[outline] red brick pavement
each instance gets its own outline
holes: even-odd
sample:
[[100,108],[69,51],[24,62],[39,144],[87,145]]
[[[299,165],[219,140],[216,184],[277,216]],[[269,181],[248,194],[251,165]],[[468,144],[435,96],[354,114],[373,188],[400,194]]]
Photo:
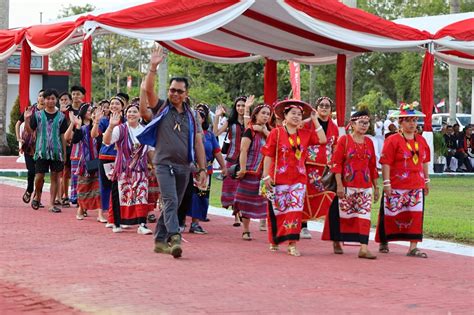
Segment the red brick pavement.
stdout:
[[16,161],[18,158],[18,156],[0,156],[0,169],[9,169],[22,170],[26,170],[26,167],[24,163],[17,163]]
[[[346,247],[342,257],[331,254],[331,244],[318,240],[319,236],[298,243],[303,256],[298,258],[288,256],[284,250],[273,254],[267,250],[266,233],[257,231],[256,222],[252,227],[255,240],[248,242],[240,240],[241,229],[231,227],[232,219],[212,216],[210,223],[202,223],[208,231],[208,236],[185,233],[184,256],[177,261],[170,256],[152,253],[152,236],[137,235],[134,228],[120,234],[114,234],[95,221],[93,215],[83,221],[76,221],[73,209],[67,209],[61,214],[52,214],[43,209],[36,212],[21,202],[22,189],[0,184],[0,309],[21,312],[31,309],[37,313],[48,310],[49,305],[57,303],[63,314],[81,312],[89,313],[122,314],[241,313],[419,313],[447,314],[472,313],[474,309],[474,275],[472,258],[431,251],[429,260],[405,257],[406,247],[392,246],[392,252],[374,261],[361,260],[356,257],[357,247]],[[19,288],[27,291],[25,299],[18,298],[15,294]]]

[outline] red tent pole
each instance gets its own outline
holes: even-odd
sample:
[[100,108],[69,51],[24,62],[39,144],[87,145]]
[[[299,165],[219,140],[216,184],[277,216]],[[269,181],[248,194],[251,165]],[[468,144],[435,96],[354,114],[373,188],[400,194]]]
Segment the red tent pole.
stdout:
[[31,48],[25,39],[22,44],[22,47],[20,63],[20,73],[19,90],[20,112],[23,113],[27,108],[30,102],[30,95],[29,97],[30,89],[30,76],[31,68],[30,70],[31,62]]
[[83,41],[82,55],[81,64],[81,85],[86,89],[86,93],[84,101],[87,102],[91,102],[92,98],[91,99],[92,77],[92,37],[89,38]]
[[346,80],[345,76],[346,70],[346,55],[342,54],[338,54],[337,58],[336,75],[336,95],[335,99],[336,107],[337,119],[337,123],[340,128],[345,126],[344,122],[345,118],[346,102]]
[[266,59],[265,63],[264,76],[264,101],[266,104],[273,105],[277,99],[278,93],[277,69],[277,62],[274,60]]
[[420,98],[422,109],[422,111],[426,116],[424,120],[424,131],[432,131],[432,114],[434,106],[434,55],[427,50],[425,53],[420,79]]

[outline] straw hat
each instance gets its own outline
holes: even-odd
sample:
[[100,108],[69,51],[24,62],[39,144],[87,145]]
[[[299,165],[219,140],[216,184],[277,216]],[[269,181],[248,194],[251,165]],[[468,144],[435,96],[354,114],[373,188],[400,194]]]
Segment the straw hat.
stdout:
[[284,120],[284,110],[290,107],[298,107],[302,110],[303,114],[303,119],[309,118],[313,109],[312,108],[308,103],[299,100],[295,100],[289,99],[291,100],[286,100],[278,102],[275,106],[274,108],[274,112],[278,119]]

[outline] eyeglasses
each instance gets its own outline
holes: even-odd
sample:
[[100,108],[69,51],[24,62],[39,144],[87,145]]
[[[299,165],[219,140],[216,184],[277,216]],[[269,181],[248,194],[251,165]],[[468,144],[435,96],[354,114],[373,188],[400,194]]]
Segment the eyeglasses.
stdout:
[[331,108],[331,105],[329,104],[319,104],[318,107],[323,108]]
[[358,121],[357,123],[362,126],[367,126],[371,123],[368,121]]
[[178,93],[180,95],[181,95],[187,91],[179,89],[171,88],[170,87],[169,91],[171,94]]

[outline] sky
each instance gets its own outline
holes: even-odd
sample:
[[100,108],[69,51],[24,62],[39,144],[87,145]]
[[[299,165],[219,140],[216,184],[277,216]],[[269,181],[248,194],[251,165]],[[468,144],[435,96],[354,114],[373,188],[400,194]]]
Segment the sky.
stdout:
[[128,0],[113,0],[115,1],[105,0],[9,0],[9,28],[28,26],[36,24],[40,24],[40,12],[42,12],[42,19],[43,23],[56,20],[59,13],[63,7],[68,7],[71,3],[78,7],[89,3],[94,5],[98,9],[106,8],[111,6],[112,2],[114,6],[125,4],[131,2]]

